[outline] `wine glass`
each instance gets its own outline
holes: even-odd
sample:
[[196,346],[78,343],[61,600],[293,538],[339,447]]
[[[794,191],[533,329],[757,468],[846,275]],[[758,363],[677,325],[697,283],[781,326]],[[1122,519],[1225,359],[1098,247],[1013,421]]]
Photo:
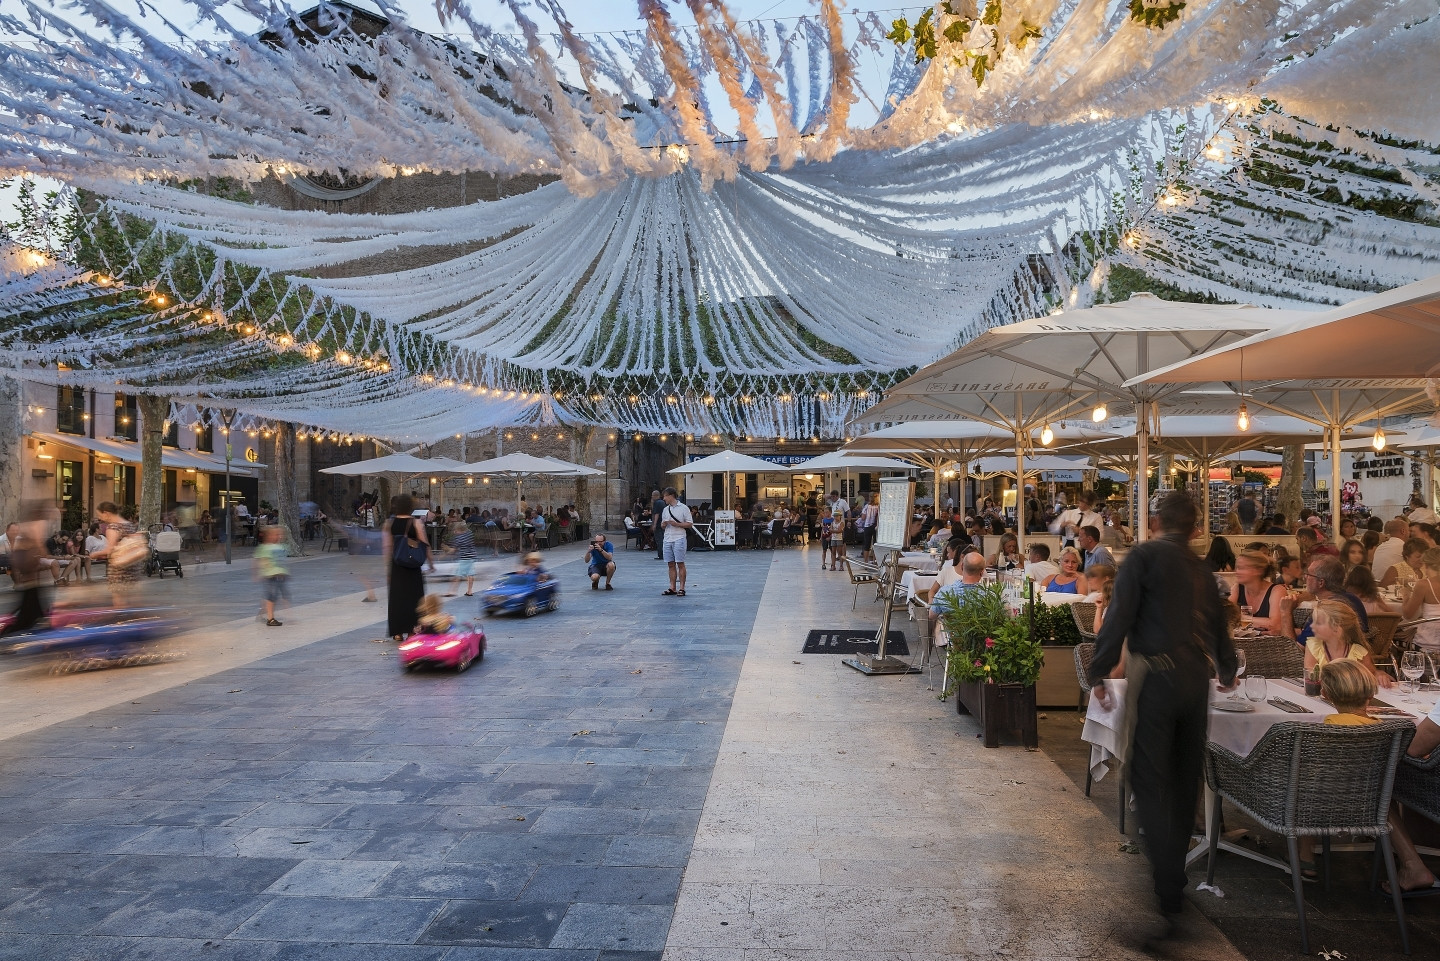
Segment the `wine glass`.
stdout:
[[[1238,649],[1235,651],[1236,657],[1236,668],[1235,677],[1238,682],[1244,674],[1246,669],[1246,656],[1244,650]],[[1241,694],[1237,691],[1233,691],[1228,698],[1231,700],[1241,700]]]
[[1258,703],[1266,700],[1268,693],[1267,679],[1261,675],[1251,675],[1244,678],[1244,692],[1247,699],[1252,703]]
[[1401,663],[1401,673],[1409,681],[1407,693],[1413,698],[1418,688],[1417,682],[1426,672],[1426,662],[1425,655],[1419,650],[1409,650],[1404,653]]

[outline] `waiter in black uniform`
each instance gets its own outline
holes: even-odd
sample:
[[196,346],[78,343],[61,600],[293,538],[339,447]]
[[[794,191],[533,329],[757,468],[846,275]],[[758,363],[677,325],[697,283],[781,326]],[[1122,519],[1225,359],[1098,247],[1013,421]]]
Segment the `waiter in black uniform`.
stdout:
[[1225,690],[1234,689],[1237,660],[1214,576],[1187,543],[1196,531],[1197,510],[1189,495],[1176,491],[1163,497],[1155,513],[1162,535],[1134,547],[1118,569],[1112,601],[1098,636],[1088,675],[1095,697],[1108,708],[1111,699],[1102,682],[1121,658],[1122,644],[1128,640],[1126,705],[1134,733],[1130,745],[1129,774],[1162,914],[1177,914],[1183,909],[1186,883],[1185,859],[1193,826],[1206,742],[1210,663]]

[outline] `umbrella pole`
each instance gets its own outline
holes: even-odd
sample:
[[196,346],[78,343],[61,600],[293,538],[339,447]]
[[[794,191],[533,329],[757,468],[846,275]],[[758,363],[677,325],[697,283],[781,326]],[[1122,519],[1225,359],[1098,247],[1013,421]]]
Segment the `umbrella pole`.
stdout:
[[1149,440],[1149,419],[1150,407],[1149,402],[1143,402],[1138,406],[1137,431],[1137,470],[1138,486],[1136,500],[1136,528],[1133,533],[1136,541],[1140,543],[1149,539],[1149,497],[1148,474]]
[[1330,500],[1332,535],[1332,539],[1337,546],[1343,544],[1343,538],[1340,533],[1340,517],[1341,503],[1340,480],[1341,473],[1339,459],[1341,451],[1341,428],[1337,425],[1333,425],[1330,429],[1331,439],[1331,465]]
[[1026,536],[1025,499],[1023,495],[1023,470],[1024,450],[1022,430],[1023,414],[1021,395],[1018,391],[1015,396],[1016,409],[1014,427],[1014,438],[1017,470],[1016,505],[1016,525],[1018,550],[1023,558],[1026,551]]

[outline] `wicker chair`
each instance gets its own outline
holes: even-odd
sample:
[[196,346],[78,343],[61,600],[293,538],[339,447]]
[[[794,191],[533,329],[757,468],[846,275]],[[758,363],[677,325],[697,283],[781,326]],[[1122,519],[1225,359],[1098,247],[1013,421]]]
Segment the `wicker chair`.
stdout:
[[1308,624],[1313,613],[1313,607],[1302,608],[1297,606],[1292,609],[1292,625],[1297,633],[1303,630]]
[[1068,605],[1078,630],[1083,640],[1093,642],[1097,636],[1093,628],[1097,605],[1093,602],[1078,601]]
[[[1275,723],[1245,758],[1213,743],[1206,745],[1205,770],[1207,785],[1214,791],[1210,823],[1220,825],[1221,800],[1226,798],[1264,827],[1286,837],[1303,953],[1310,953],[1297,839],[1301,836],[1324,837],[1326,883],[1329,879],[1329,837],[1344,832],[1377,837],[1389,880],[1404,952],[1409,955],[1408,936],[1389,833],[1388,812],[1397,767],[1416,731],[1411,721],[1395,720],[1364,726],[1336,726],[1302,722]],[[1207,883],[1214,883],[1220,831],[1211,830]]]
[[1278,636],[1262,636],[1249,638],[1236,638],[1235,647],[1245,650],[1247,674],[1269,678],[1299,678],[1304,676],[1304,648],[1291,639]]
[[[1394,799],[1408,810],[1440,824],[1440,749],[1424,759],[1406,756],[1397,767],[1394,785]],[[1440,894],[1440,889],[1428,888],[1417,891],[1407,892],[1404,897],[1411,898]]]
[[[1074,647],[1074,660],[1077,678],[1080,690],[1079,709],[1084,711],[1090,695],[1091,688],[1088,682],[1089,667],[1095,651],[1095,644],[1091,641],[1084,641]],[[1129,793],[1124,769],[1117,758],[1119,809],[1119,829],[1123,835],[1126,829],[1126,817]],[[1086,773],[1085,796],[1090,797],[1093,785],[1093,777],[1087,762]]]
[[1396,632],[1402,620],[1402,614],[1394,612],[1375,612],[1368,615],[1370,629],[1366,636],[1367,644],[1371,652],[1373,661],[1378,665],[1393,663],[1392,649]]

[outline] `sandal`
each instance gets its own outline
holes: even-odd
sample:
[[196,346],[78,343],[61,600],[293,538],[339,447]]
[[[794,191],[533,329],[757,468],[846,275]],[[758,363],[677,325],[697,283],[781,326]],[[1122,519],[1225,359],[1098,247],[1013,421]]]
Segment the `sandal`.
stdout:
[[675,593],[679,596],[684,596],[686,595],[686,591],[682,589]]
[[667,589],[662,592],[662,596],[675,596],[678,592],[673,589]]

